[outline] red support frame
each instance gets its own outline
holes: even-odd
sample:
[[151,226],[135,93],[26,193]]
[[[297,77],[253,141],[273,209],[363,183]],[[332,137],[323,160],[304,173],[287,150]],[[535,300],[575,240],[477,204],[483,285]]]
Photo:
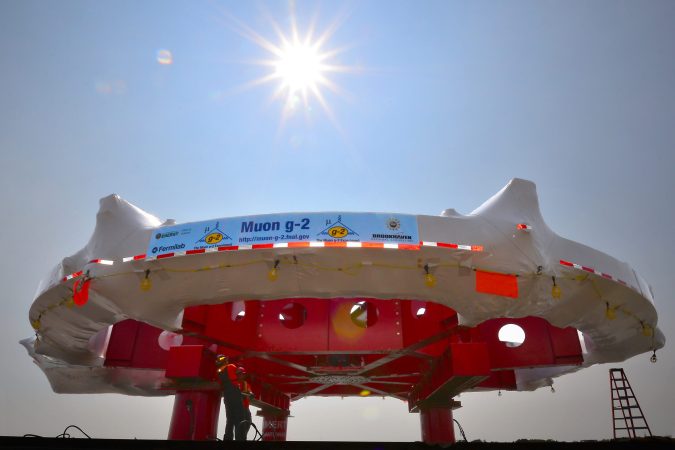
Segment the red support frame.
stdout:
[[448,408],[433,408],[420,410],[421,437],[423,442],[429,444],[440,444],[455,443],[454,425],[453,420],[452,410]]
[[[467,389],[517,389],[516,374],[517,368],[581,364],[583,359],[577,331],[571,328],[559,329],[540,318],[492,319],[472,328],[458,326],[456,311],[436,303],[395,299],[295,298],[269,301],[251,300],[186,308],[183,320],[183,346],[164,351],[156,344],[160,329],[134,321],[121,322],[113,327],[105,361],[107,367],[137,367],[165,370],[165,376],[174,382],[162,388],[177,392],[169,438],[192,439],[210,439],[216,426],[219,394],[212,357],[221,352],[246,369],[254,396],[251,403],[264,418],[265,440],[285,440],[290,402],[308,396],[389,396],[408,402],[410,412],[419,412],[425,442],[454,442],[451,409],[459,405],[452,398]],[[499,329],[507,323],[519,325],[525,332],[525,341],[518,347],[498,340]]]
[[173,410],[168,435],[168,439],[173,440],[215,440],[217,436],[217,427],[221,396],[219,391],[215,390],[207,391],[178,391],[175,396]]
[[408,399],[410,412],[416,412],[431,408],[435,409],[452,407],[454,402],[452,398],[478,384],[490,376],[490,365],[486,345],[482,343],[451,343],[447,351],[435,360],[433,369],[412,389]]

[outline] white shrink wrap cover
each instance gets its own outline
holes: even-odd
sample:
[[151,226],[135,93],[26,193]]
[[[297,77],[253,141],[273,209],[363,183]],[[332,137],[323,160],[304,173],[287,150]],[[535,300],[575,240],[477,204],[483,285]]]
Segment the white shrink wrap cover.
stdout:
[[[287,247],[196,254],[125,261],[128,257],[145,254],[152,236],[175,223],[161,220],[113,194],[101,200],[95,229],[84,249],[64,259],[42,280],[28,316],[36,328],[37,339],[21,341],[58,392],[119,392],[132,395],[165,395],[171,392],[157,390],[163,381],[163,372],[102,367],[102,339],[92,337],[118,321],[130,318],[173,332],[179,332],[184,307],[250,299],[270,300],[296,297],[405,299],[437,302],[456,310],[463,324],[471,326],[492,318],[538,316],[558,327],[574,327],[583,333],[586,349],[584,367],[597,363],[620,361],[664,346],[665,338],[657,326],[657,315],[650,286],[627,264],[590,247],[560,237],[549,228],[541,215],[534,183],[514,178],[507,186],[467,216],[448,208],[439,216],[415,216],[421,243],[456,243],[482,246],[482,251],[422,245],[417,251],[367,248]],[[476,292],[476,270],[517,275],[518,299]],[[549,379],[580,367],[521,370],[517,375],[519,389],[528,390],[548,384]],[[89,300],[83,308],[68,304],[74,282],[86,276],[91,279]],[[426,265],[437,280],[434,288],[425,287],[422,266]],[[138,289],[147,269],[151,271],[153,286],[148,292]],[[265,277],[276,261],[280,261],[278,279],[272,284]],[[561,299],[551,298],[553,276],[563,293]],[[354,267],[348,274],[319,267]],[[607,304],[616,309],[616,320],[606,318]],[[96,260],[112,261],[113,265],[91,262]],[[68,274],[83,273],[65,281]],[[518,229],[518,224],[528,225],[528,230]]]

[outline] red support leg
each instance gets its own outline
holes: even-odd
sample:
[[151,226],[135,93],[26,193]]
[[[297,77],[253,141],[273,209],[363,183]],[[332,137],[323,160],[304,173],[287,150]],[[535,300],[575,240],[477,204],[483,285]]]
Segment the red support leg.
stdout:
[[217,428],[221,397],[219,391],[184,391],[176,393],[168,437],[171,440],[215,440],[217,435]]
[[420,410],[421,433],[423,442],[428,444],[451,443],[455,443],[454,426],[453,421],[452,410],[448,408],[430,408]]
[[286,441],[288,414],[280,414],[276,413],[268,414],[264,412],[257,413],[263,417],[262,441]]

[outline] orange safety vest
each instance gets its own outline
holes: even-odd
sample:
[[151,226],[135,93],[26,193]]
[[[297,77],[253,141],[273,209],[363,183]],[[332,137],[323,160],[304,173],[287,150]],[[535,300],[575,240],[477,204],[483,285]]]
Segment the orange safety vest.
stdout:
[[247,381],[242,381],[239,383],[239,387],[242,393],[242,401],[245,408],[249,408],[250,404],[249,396],[245,394],[247,394],[251,393],[250,387]]
[[237,366],[234,364],[227,364],[226,366],[222,366],[217,369],[217,371],[220,375],[223,371],[227,371],[227,375],[230,381],[231,381],[236,384],[237,376]]

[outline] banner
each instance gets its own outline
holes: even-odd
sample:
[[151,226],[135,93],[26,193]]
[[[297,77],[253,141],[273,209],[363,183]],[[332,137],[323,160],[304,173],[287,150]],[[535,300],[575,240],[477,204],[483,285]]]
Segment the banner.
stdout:
[[308,241],[339,242],[371,242],[413,244],[419,244],[417,217],[413,215],[374,213],[299,213],[263,215],[217,219],[158,228],[153,232],[146,255],[151,256],[158,254],[224,246],[284,243]]

